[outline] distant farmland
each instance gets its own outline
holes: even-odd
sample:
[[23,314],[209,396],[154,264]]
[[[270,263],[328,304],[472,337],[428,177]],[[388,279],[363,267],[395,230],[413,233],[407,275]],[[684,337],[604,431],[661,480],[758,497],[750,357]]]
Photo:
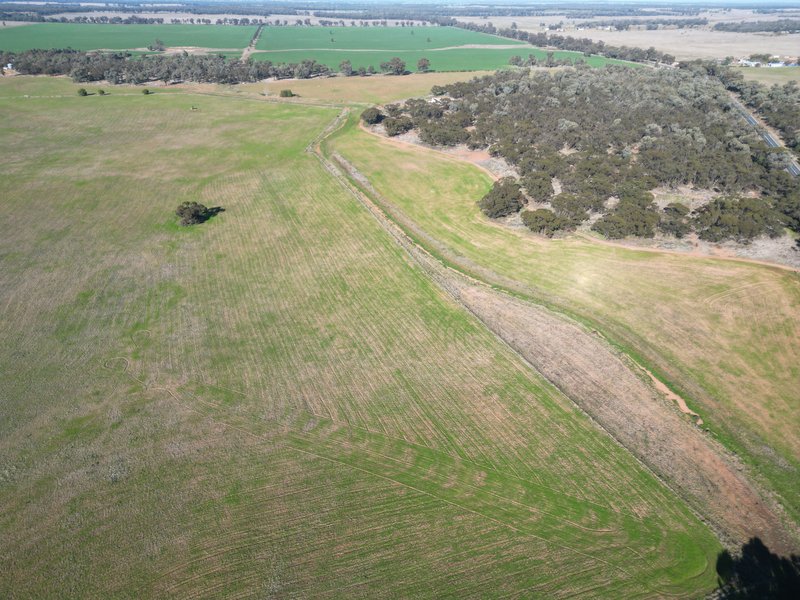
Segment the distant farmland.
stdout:
[[[373,66],[378,71],[381,64],[396,56],[402,59],[410,70],[415,70],[419,59],[428,58],[431,70],[446,71],[490,70],[507,66],[511,57],[517,55],[527,59],[530,54],[543,61],[548,52],[518,41],[452,27],[343,27],[336,28],[316,27],[267,27],[263,31],[256,46],[257,51],[252,55],[255,60],[269,60],[275,63],[296,63],[306,59],[313,59],[337,71],[342,61],[349,60],[354,68]],[[581,58],[592,66],[621,62],[598,57],[585,57],[579,52],[554,51],[554,58],[574,61]]]
[[78,50],[112,49],[116,50],[145,48],[159,38],[167,46],[238,49],[247,47],[256,30],[256,26],[178,25],[166,24],[160,25],[74,24],[70,23],[41,23],[0,30],[0,50],[16,52],[32,49],[70,48]]
[[515,44],[525,46],[523,42],[453,27],[420,27],[265,27],[256,47],[260,50],[323,49],[362,49],[396,51],[439,49],[468,45],[491,45],[506,46]]
[[[430,62],[430,69],[437,71],[456,71],[493,70],[508,66],[510,57],[517,55],[526,58],[530,54],[536,56],[538,60],[545,60],[547,52],[531,46],[525,45],[514,49],[463,48],[457,49],[422,51],[371,51],[298,50],[267,52],[257,52],[251,55],[254,60],[269,60],[275,63],[296,63],[306,59],[313,59],[337,71],[342,61],[349,60],[354,68],[373,66],[377,71],[382,63],[394,57],[400,57],[406,64],[408,70],[415,71],[419,58],[427,58]],[[579,52],[556,51],[553,58],[574,60],[581,58],[592,66],[602,66],[606,64],[632,64],[596,56],[585,57]]]
[[[342,61],[349,60],[355,69],[373,67],[378,72],[381,64],[397,56],[406,63],[408,70],[414,71],[419,60],[426,57],[430,62],[430,69],[437,71],[462,71],[493,70],[507,66],[511,57],[516,55],[524,59],[531,55],[541,62],[547,58],[547,51],[517,41],[452,27],[289,27],[264,27],[251,57],[255,60],[268,60],[274,63],[296,63],[313,59],[337,72]],[[158,39],[167,47],[194,47],[215,50],[227,49],[226,56],[232,59],[242,56],[237,50],[246,48],[256,31],[256,26],[194,25],[129,25],[41,23],[10,28],[0,29],[0,50],[16,52],[32,49],[70,48],[83,51],[104,49],[113,50],[133,50],[146,48]],[[586,57],[579,52],[553,51],[554,59],[575,61],[581,59],[591,66],[602,66],[606,64],[631,64],[598,56]]]

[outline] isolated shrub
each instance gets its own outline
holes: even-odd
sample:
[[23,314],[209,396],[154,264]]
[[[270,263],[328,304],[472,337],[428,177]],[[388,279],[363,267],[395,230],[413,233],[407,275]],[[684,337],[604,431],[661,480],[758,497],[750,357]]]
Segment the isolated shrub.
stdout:
[[558,231],[568,229],[568,220],[558,216],[553,211],[545,209],[538,209],[533,211],[524,211],[521,216],[523,223],[533,232],[551,236]]
[[509,215],[520,211],[525,202],[525,199],[518,184],[511,178],[503,178],[493,184],[492,188],[478,203],[481,210],[490,218],[496,218]]
[[152,93],[151,92],[149,89],[146,88],[142,90],[142,94],[144,95],[148,95]]
[[176,210],[176,215],[180,217],[180,225],[187,226],[202,223],[206,221],[213,216],[225,210],[219,207],[209,208],[202,204],[195,202],[189,202],[187,201],[180,204]]
[[395,118],[390,117],[383,120],[383,125],[388,136],[395,136],[404,133],[412,129],[413,124],[410,118],[405,116]]
[[84,88],[80,88],[77,92],[78,95],[83,97],[88,95],[88,93],[86,89]]
[[102,89],[98,89],[98,95],[102,96],[106,94],[106,92]]
[[380,123],[384,119],[384,115],[378,109],[373,107],[374,108],[369,108],[362,112],[361,117],[364,122],[370,125]]
[[288,98],[294,97],[296,95],[289,89],[284,89],[279,92],[279,96],[281,97]]

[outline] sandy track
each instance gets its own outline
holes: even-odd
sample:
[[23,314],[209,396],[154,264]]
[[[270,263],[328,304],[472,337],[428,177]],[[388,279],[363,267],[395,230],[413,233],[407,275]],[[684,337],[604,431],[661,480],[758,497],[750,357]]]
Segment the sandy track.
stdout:
[[[334,155],[335,164],[316,153],[324,165],[345,185],[436,283],[482,322],[528,363],[568,396],[614,438],[689,502],[696,512],[714,526],[727,543],[738,545],[757,535],[776,551],[791,552],[800,547],[798,532],[790,533],[777,507],[746,477],[741,466],[718,444],[712,440],[687,417],[679,414],[674,405],[636,374],[601,338],[539,306],[515,298],[446,266],[413,241],[395,221],[408,225],[394,206],[390,208],[391,220],[384,212],[387,199],[376,196],[378,204],[351,184],[345,173],[360,183],[372,196],[378,193],[342,156]],[[416,227],[412,233],[420,239],[426,239]]]

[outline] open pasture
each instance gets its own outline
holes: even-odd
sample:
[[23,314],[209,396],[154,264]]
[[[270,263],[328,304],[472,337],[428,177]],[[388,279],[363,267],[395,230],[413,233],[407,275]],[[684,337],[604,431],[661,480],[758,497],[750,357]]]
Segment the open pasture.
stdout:
[[428,96],[432,87],[436,85],[446,85],[491,73],[478,71],[469,73],[453,72],[414,73],[401,77],[337,77],[287,81],[281,80],[239,85],[237,88],[277,96],[282,89],[289,88],[301,98],[337,102],[381,104],[412,97]]
[[800,373],[800,279],[795,272],[759,265],[665,253],[637,251],[598,243],[575,235],[561,240],[545,240],[520,228],[513,229],[483,217],[476,204],[492,184],[489,176],[470,165],[425,148],[392,143],[359,129],[354,122],[331,140],[331,147],[344,156],[398,212],[429,236],[422,241],[429,249],[464,270],[567,313],[602,333],[638,361],[645,364],[687,400],[713,434],[744,458],[780,495],[792,518],[800,521],[800,497],[796,483],[800,459],[797,383]]
[[800,82],[800,67],[776,67],[768,68],[740,67],[736,69],[744,76],[745,80],[752,81],[756,81],[769,86],[774,84],[783,85],[792,81]]
[[[718,542],[679,499],[474,319],[435,287],[373,219],[304,148],[338,115],[335,109],[238,97],[179,92],[79,97],[65,80],[13,77],[13,91],[0,94],[0,195],[5,216],[0,223],[0,480],[0,596],[50,597],[252,597],[365,596],[462,597],[541,596],[622,597],[702,596],[715,587]],[[226,209],[198,228],[180,228],[172,211],[184,199]],[[382,150],[365,137],[362,148]]]
[[37,23],[34,24],[0,30],[0,49],[15,52],[36,49],[70,48],[85,51],[99,49],[108,49],[115,50],[144,48],[160,39],[168,47],[198,47],[220,49],[245,49],[257,28],[253,26],[181,25],[164,24],[160,25],[76,24],[72,23]]

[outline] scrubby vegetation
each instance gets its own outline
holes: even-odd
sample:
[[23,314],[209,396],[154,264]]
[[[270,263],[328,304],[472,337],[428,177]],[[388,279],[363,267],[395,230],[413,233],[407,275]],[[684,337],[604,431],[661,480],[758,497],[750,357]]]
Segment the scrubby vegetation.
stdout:
[[[596,214],[593,229],[612,239],[629,236],[652,237],[657,231],[681,237],[695,229],[704,239],[746,241],[760,235],[780,235],[784,224],[798,230],[798,182],[784,170],[787,164],[785,150],[768,148],[755,130],[746,124],[724,85],[701,66],[676,70],[629,69],[620,67],[600,69],[576,68],[552,73],[524,70],[506,72],[434,89],[433,101],[414,100],[389,108],[394,119],[408,119],[418,131],[421,140],[432,145],[465,144],[503,158],[520,174],[514,189],[508,181],[498,184],[481,202],[481,208],[490,218],[520,211],[525,201],[512,201],[520,184],[536,203],[550,203],[551,214],[533,210],[526,218],[531,229],[548,234],[576,228]],[[674,204],[660,211],[650,191],[660,186],[672,187],[688,185],[712,191],[720,200],[695,213]],[[786,86],[783,102],[792,96],[794,88]],[[556,180],[562,193],[553,198]],[[771,98],[778,98],[780,89],[773,88]]]

